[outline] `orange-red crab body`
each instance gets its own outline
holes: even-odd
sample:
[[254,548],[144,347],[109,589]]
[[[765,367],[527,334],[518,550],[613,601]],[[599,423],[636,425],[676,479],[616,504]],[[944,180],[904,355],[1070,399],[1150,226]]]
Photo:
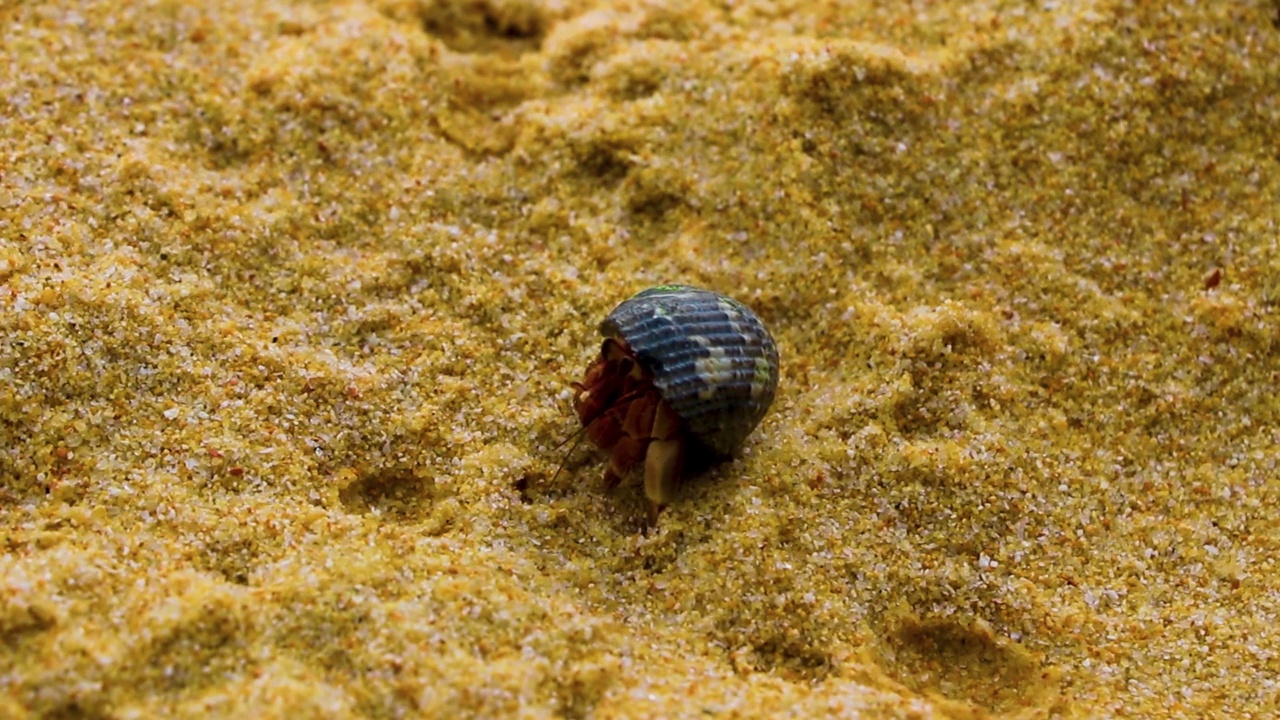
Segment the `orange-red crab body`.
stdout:
[[673,497],[691,455],[707,460],[728,456],[753,431],[773,400],[778,380],[778,357],[774,341],[757,317],[742,304],[719,294],[686,286],[659,286],[642,292],[622,303],[601,323],[600,330],[606,339],[581,383],[575,383],[575,409],[591,443],[610,454],[604,477],[606,487],[613,488],[635,467],[643,465],[644,487],[653,519]]

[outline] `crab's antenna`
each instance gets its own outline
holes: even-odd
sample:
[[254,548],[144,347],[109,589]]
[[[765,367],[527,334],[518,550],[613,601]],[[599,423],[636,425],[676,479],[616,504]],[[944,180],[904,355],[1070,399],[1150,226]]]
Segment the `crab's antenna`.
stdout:
[[560,473],[564,468],[569,458],[580,444],[590,426],[589,424],[576,431],[556,446],[553,450],[558,450],[571,440],[575,440],[573,444],[564,456],[550,482],[554,483]]
[[601,419],[611,413],[617,414],[626,408],[626,404],[640,395],[642,391],[636,390],[623,395],[614,405],[587,422],[579,429],[559,443],[552,451],[558,450],[571,440],[574,440],[573,444],[565,455],[551,479],[553,484],[566,465],[568,460],[581,442],[583,438],[593,425]]

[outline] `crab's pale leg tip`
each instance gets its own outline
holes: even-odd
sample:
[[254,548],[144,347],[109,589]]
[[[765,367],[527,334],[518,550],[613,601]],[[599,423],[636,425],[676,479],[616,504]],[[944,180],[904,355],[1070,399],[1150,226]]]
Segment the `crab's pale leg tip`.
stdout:
[[[652,507],[659,508],[668,504],[673,498],[678,487],[683,457],[683,442],[677,438],[669,440],[654,440],[649,445],[645,459],[644,472],[644,491]],[[653,514],[656,518],[656,509]]]
[[651,501],[649,503],[649,526],[656,526],[660,515],[662,511],[666,506],[662,504]]
[[606,490],[611,491],[615,489],[621,482],[622,478],[614,469],[611,464],[606,467],[602,480],[604,486]]

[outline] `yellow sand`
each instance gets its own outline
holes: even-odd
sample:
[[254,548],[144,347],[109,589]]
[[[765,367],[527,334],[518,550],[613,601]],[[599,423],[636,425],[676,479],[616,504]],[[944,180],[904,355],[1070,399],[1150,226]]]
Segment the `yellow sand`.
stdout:
[[[0,718],[793,717],[935,718],[1272,717],[1280,692],[1280,321],[1280,34],[1270,2],[1008,2],[440,0],[38,3],[0,4]],[[778,401],[738,458],[690,485],[648,534],[639,488],[602,490],[602,457],[581,447],[554,480],[573,421],[568,389],[596,352],[595,323],[628,294],[658,282],[688,282],[726,292],[751,305],[772,328],[784,357]]]

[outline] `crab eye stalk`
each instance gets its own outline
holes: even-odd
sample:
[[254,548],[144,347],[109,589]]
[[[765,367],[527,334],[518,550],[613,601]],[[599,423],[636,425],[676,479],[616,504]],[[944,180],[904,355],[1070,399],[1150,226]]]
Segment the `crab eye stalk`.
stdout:
[[633,470],[643,465],[644,491],[650,505],[651,521],[672,500],[687,469],[727,457],[738,448],[761,420],[775,396],[779,375],[779,357],[772,336],[752,311],[743,304],[717,293],[683,285],[654,286],[628,299],[612,311],[599,326],[604,339],[600,353],[587,370],[583,381],[575,384],[574,408],[590,442],[610,455],[604,478],[607,487],[612,488]]

